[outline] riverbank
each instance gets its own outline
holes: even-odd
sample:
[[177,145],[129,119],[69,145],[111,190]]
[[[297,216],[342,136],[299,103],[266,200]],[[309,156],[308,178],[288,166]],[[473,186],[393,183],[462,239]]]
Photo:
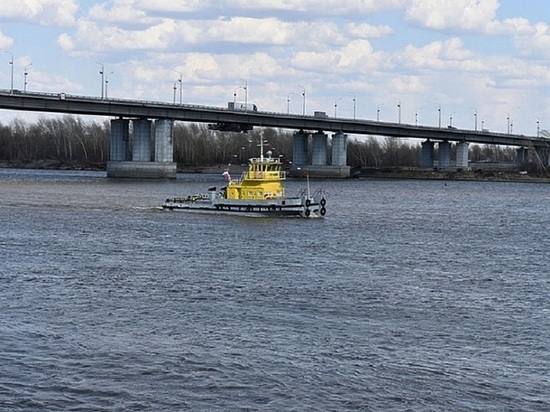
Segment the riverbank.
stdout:
[[[414,168],[361,168],[353,169],[351,178],[386,179],[446,180],[481,181],[537,182],[542,183],[550,183],[550,176],[543,173],[521,170],[516,167],[510,167],[506,165],[487,165],[481,167],[477,167],[466,170],[461,169],[455,170],[437,169],[429,170]],[[106,170],[106,166],[100,163],[82,162],[63,162],[48,160],[27,162],[0,162],[0,168],[40,169],[59,170],[92,170],[97,171]],[[246,166],[234,164],[231,165],[178,166],[178,173],[221,174],[226,170],[233,176],[238,177],[246,170]]]
[[413,168],[400,168],[368,169],[364,168],[357,172],[354,177],[362,178],[383,179],[406,179],[429,180],[480,181],[497,181],[520,182],[529,182],[550,183],[550,176],[536,173],[532,173],[522,170],[518,170],[498,168],[481,168],[465,170],[424,170]]

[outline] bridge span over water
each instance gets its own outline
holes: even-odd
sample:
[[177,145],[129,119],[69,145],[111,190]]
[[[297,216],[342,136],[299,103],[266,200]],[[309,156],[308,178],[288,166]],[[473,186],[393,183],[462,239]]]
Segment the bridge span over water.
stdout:
[[[173,160],[172,130],[174,121],[208,123],[212,129],[231,131],[247,131],[255,127],[270,127],[296,130],[293,143],[293,166],[312,171],[321,176],[345,177],[349,176],[346,153],[348,134],[367,135],[422,139],[422,168],[434,167],[434,145],[439,144],[438,168],[451,167],[451,141],[457,144],[455,168],[468,168],[468,143],[507,145],[517,147],[518,162],[522,163],[527,157],[528,150],[536,150],[538,156],[548,164],[550,140],[540,137],[498,133],[482,130],[471,130],[423,126],[358,119],[332,118],[320,113],[313,116],[246,110],[231,110],[227,108],[124,99],[104,99],[60,93],[56,94],[28,92],[22,93],[15,90],[0,90],[0,109],[113,117],[111,124],[110,155],[107,171],[109,177],[175,177],[176,166]],[[327,164],[327,132],[332,133],[332,164]],[[310,136],[312,152],[310,157],[308,152]],[[154,144],[154,159],[150,158]],[[307,162],[311,156],[311,165]]]

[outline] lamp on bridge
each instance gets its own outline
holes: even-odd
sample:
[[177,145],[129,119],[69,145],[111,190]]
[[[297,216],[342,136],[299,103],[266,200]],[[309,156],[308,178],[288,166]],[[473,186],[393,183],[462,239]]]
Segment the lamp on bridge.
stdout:
[[353,95],[353,100],[352,98],[353,104],[353,118],[355,121],[356,117],[356,94],[353,92],[348,92]]
[[96,62],[97,65],[98,63],[101,67],[99,74],[101,74],[101,100],[105,99],[104,98],[104,87],[105,75],[104,64],[100,62]]
[[180,105],[182,105],[182,84],[183,86],[182,78],[182,74],[181,72],[177,72],[179,75],[179,77],[177,81],[179,84],[179,101]]
[[109,75],[115,73],[113,72],[109,72],[109,73],[105,75],[105,99],[109,98],[108,97],[108,84],[109,82],[108,77]]
[[383,103],[377,106],[377,113],[376,120],[378,121],[380,120],[380,116],[381,106],[385,105]]
[[239,79],[244,82],[244,84],[243,88],[245,92],[245,111],[249,110],[248,109],[248,85],[246,80],[242,79]]
[[294,92],[290,92],[289,94],[288,92],[287,99],[287,114],[289,114],[290,108],[290,96],[294,94]]
[[305,116],[306,112],[306,90],[305,86],[299,86],[301,87],[303,91],[302,94],[303,100],[302,115]]
[[9,63],[11,66],[11,84],[10,93],[13,94],[14,88],[14,54],[8,51],[4,51],[11,56]]
[[27,77],[29,73],[28,72],[28,68],[34,64],[32,63],[31,63],[26,66],[25,65],[24,72],[24,93],[26,93],[27,89]]
[[340,98],[342,97],[338,98],[335,100],[334,107],[334,116],[336,119],[337,115],[337,102],[343,98]]
[[397,105],[398,109],[398,123],[401,124],[401,102],[400,99]]

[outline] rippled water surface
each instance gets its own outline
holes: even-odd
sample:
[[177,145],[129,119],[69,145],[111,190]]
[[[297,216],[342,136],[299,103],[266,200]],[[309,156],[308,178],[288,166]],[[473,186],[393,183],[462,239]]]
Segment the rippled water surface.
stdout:
[[[217,175],[180,175],[176,181],[106,180],[104,173],[0,170],[0,410],[29,411],[287,410],[458,411],[550,411],[550,240],[550,186],[543,184],[362,180],[312,182],[312,188],[323,187],[328,191],[327,218],[322,220],[251,218],[167,212],[157,208],[166,197],[198,192],[223,183]],[[288,181],[288,192],[297,192],[305,182]]]

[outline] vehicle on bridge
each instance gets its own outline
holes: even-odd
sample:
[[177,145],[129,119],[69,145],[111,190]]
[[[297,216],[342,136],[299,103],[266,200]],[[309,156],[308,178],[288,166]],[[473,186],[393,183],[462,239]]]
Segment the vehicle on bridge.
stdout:
[[309,178],[307,182],[307,187],[294,197],[287,197],[282,183],[286,178],[286,173],[283,169],[283,164],[279,158],[273,158],[270,151],[264,157],[263,152],[263,144],[261,144],[261,157],[250,159],[247,169],[240,180],[233,180],[227,170],[222,175],[228,182],[227,186],[218,191],[214,187],[208,190],[208,194],[201,194],[169,198],[162,205],[162,209],[231,214],[249,216],[290,216],[308,218],[323,218],[326,213],[326,200],[324,190],[320,189],[311,194],[309,187]]
[[230,110],[243,111],[252,111],[257,112],[258,110],[257,106],[254,104],[248,103],[232,102],[228,102],[228,109]]

